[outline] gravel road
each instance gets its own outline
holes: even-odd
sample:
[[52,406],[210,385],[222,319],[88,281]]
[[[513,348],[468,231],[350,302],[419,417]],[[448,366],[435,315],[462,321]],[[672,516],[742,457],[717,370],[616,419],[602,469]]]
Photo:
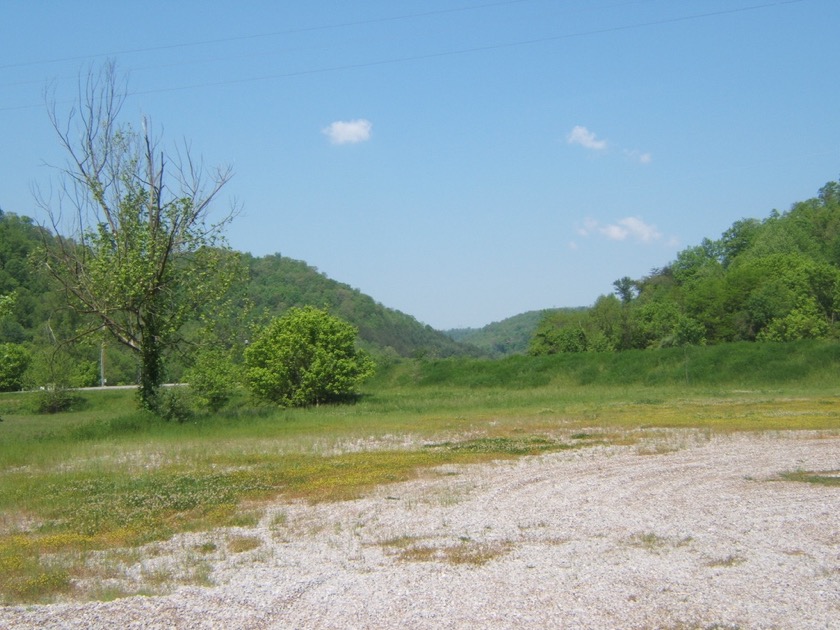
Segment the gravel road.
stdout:
[[129,597],[112,601],[0,608],[0,628],[435,628],[743,628],[840,629],[840,487],[781,480],[780,473],[797,470],[840,471],[840,435],[803,432],[711,436],[691,431],[672,431],[645,445],[594,447],[485,465],[440,468],[415,481],[384,487],[362,500],[312,506],[301,503],[271,504],[257,527],[182,535],[158,546],[132,570],[140,573],[197,562],[208,564],[210,586],[179,586],[166,595]]

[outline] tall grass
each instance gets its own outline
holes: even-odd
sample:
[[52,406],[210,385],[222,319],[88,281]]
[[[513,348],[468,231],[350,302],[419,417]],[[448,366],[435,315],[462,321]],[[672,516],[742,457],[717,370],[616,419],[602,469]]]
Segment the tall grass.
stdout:
[[712,346],[696,346],[655,350],[634,350],[618,353],[571,353],[540,357],[514,356],[499,360],[454,359],[416,363],[390,374],[391,381],[405,385],[487,387],[515,389],[540,387],[554,383],[568,386],[591,385],[620,387],[669,386],[693,388],[705,386],[736,388],[792,385],[798,387],[823,387],[835,381],[840,369],[840,343],[820,340],[809,340],[792,343],[737,343]]
[[837,344],[819,342],[792,344],[751,344],[648,352],[522,357],[493,361],[455,359],[396,363],[382,369],[356,405],[290,410],[251,407],[243,397],[227,411],[172,424],[136,410],[133,391],[86,392],[84,408],[60,415],[32,414],[29,394],[0,395],[0,550],[0,601],[39,601],[73,593],[73,581],[94,551],[163,540],[178,532],[256,522],[260,502],[286,496],[314,501],[352,499],[376,485],[410,479],[432,465],[486,461],[622,440],[655,427],[698,427],[713,431],[788,429],[840,430],[837,377],[840,359]]

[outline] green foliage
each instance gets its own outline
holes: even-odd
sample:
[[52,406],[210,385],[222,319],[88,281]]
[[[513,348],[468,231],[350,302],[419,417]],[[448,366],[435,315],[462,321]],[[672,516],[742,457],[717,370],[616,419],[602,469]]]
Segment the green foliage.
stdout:
[[231,359],[230,353],[217,348],[209,348],[200,351],[195,358],[194,364],[187,370],[185,377],[200,404],[212,412],[216,412],[222,409],[228,402],[238,386],[238,370]]
[[260,331],[245,352],[246,380],[252,392],[259,398],[284,406],[307,406],[343,401],[356,397],[360,383],[374,374],[373,360],[355,347],[357,332],[353,326],[331,315],[327,311],[312,307],[292,308],[286,315],[272,321],[266,328]]
[[[24,343],[31,342],[35,335],[35,328],[44,321],[48,320],[50,312],[57,302],[57,296],[49,292],[45,277],[32,262],[33,255],[49,235],[33,224],[32,219],[9,213],[0,213],[0,294],[3,298],[0,308],[0,342]],[[59,325],[56,319],[54,326]]]
[[759,339],[770,341],[792,341],[802,339],[818,339],[825,338],[829,330],[829,326],[814,302],[807,302],[793,309],[783,316],[775,318],[759,333]]
[[158,406],[157,412],[164,420],[181,423],[187,422],[191,420],[195,417],[190,392],[177,387],[164,389],[159,395]]
[[702,344],[704,340],[704,328],[693,318],[684,314],[674,302],[666,300],[658,300],[645,303],[634,312],[638,344],[647,347],[666,347]]
[[414,367],[410,380],[404,377],[406,383],[430,387],[462,387],[474,389],[509,389],[542,387],[551,385],[580,386],[710,386],[755,387],[800,383],[809,381],[830,383],[840,366],[840,346],[832,341],[820,340],[801,340],[787,343],[745,342],[704,346],[690,346],[628,351],[616,353],[583,352],[526,357],[514,356],[496,360],[447,359],[424,362]]
[[26,348],[18,344],[5,343],[0,345],[0,392],[18,391],[24,388],[26,371],[31,361],[31,354]]
[[637,283],[627,276],[625,276],[613,282],[615,293],[619,298],[623,304],[629,304],[635,296],[638,290]]
[[82,409],[84,405],[84,400],[78,393],[64,387],[56,386],[42,388],[36,392],[34,408],[35,413],[44,414],[52,414]]
[[[386,308],[356,289],[332,280],[305,263],[276,255],[257,258],[245,254],[240,257],[250,271],[250,279],[229,282],[242,287],[255,309],[241,322],[222,314],[243,310],[243,301],[231,291],[221,296],[225,306],[184,310],[176,342],[157,355],[168,377],[192,382],[195,402],[209,410],[221,408],[235,378],[231,365],[208,359],[202,376],[187,367],[202,365],[201,346],[222,349],[233,365],[241,364],[242,357],[236,346],[243,343],[247,324],[281,315],[296,306],[320,306],[359,329],[359,344],[384,364],[406,357],[505,356],[525,350],[535,355],[709,345],[745,341],[789,341],[812,338],[840,339],[840,182],[828,182],[815,198],[794,204],[788,212],[773,212],[766,220],[740,219],[716,240],[708,239],[679,253],[674,261],[640,279],[622,278],[614,283],[615,293],[600,296],[590,308],[526,313],[476,330],[435,331],[405,314]],[[0,320],[0,342],[23,344],[34,357],[25,383],[40,385],[55,382],[77,385],[91,384],[98,375],[99,349],[98,344],[62,345],[61,341],[91,328],[92,322],[85,315],[62,308],[63,297],[49,287],[31,257],[42,242],[56,246],[57,240],[26,217],[0,213],[0,296],[14,296]],[[138,360],[125,345],[108,344],[104,352],[109,384],[137,383]],[[236,253],[207,247],[194,254],[230,278],[242,273]],[[55,352],[60,345],[63,365],[72,366],[72,374],[48,378],[40,367],[43,355]],[[95,244],[100,235],[97,230],[86,242]],[[131,285],[117,273],[114,283]],[[138,203],[146,192],[141,190],[131,203]],[[166,288],[179,297],[181,289]]]
[[[79,227],[73,236],[57,235],[43,249],[43,265],[68,298],[69,305],[88,326],[82,333],[94,334],[103,329],[138,356],[140,365],[139,394],[141,406],[153,411],[158,409],[158,389],[163,382],[165,353],[181,344],[185,325],[224,298],[237,278],[237,257],[225,250],[220,231],[233,218],[231,213],[214,224],[209,222],[209,204],[231,175],[223,169],[212,175],[209,191],[202,186],[203,172],[188,154],[170,158],[160,150],[145,121],[142,134],[117,119],[126,93],[121,93],[113,64],[106,64],[99,73],[90,73],[76,109],[67,114],[67,121],[60,121],[54,109],[49,113],[60,143],[69,155],[68,168],[59,172],[65,194],[60,198],[73,204]],[[60,223],[61,206],[41,201],[54,226]]]
[[457,342],[469,344],[485,351],[488,355],[497,357],[523,353],[527,352],[532,338],[541,321],[555,310],[543,310],[541,311],[532,311],[513,316],[498,322],[494,322],[479,329],[468,328],[448,330],[444,333]]
[[[535,356],[553,354],[560,352],[583,352],[594,348],[594,328],[587,326],[588,314],[587,309],[558,309],[546,312],[534,331],[528,350],[529,354]],[[590,344],[590,335],[593,339],[593,344]]]
[[772,212],[766,220],[744,219],[737,221],[717,240],[704,239],[700,245],[682,250],[671,264],[637,280],[625,276],[614,283],[616,297],[603,296],[573,324],[560,317],[546,316],[536,332],[529,351],[536,355],[597,349],[636,349],[749,341],[791,341],[805,339],[831,339],[840,337],[840,191],[839,182],[828,182],[816,198],[794,204],[787,213]]
[[360,345],[370,352],[382,357],[413,357],[480,356],[482,351],[468,345],[459,344],[445,334],[419,322],[409,315],[383,306],[358,290],[329,278],[305,263],[276,254],[259,258],[244,256],[252,274],[248,287],[248,297],[255,307],[255,312],[264,312],[277,317],[293,307],[313,306],[325,309],[358,328]]
[[10,314],[14,305],[15,299],[14,293],[6,295],[0,295],[0,317],[4,317]]
[[[357,290],[328,278],[306,263],[275,255],[259,258],[220,249],[203,253],[219,256],[218,261],[207,260],[208,266],[236,278],[220,303],[196,304],[192,311],[183,313],[187,319],[177,335],[178,346],[167,348],[162,357],[167,379],[187,381],[184,371],[196,361],[203,346],[230,350],[234,364],[242,361],[235,347],[244,343],[249,322],[264,316],[279,316],[293,306],[327,306],[330,311],[358,328],[360,345],[378,358],[389,360],[401,357],[479,356],[488,350],[459,343],[405,314],[383,306]],[[10,312],[0,319],[0,342],[27,344],[34,357],[30,381],[36,385],[44,385],[62,380],[50,374],[49,358],[60,345],[62,379],[69,387],[98,384],[101,346],[99,332],[72,344],[64,342],[98,327],[94,320],[69,308],[63,293],[39,269],[43,258],[32,255],[46,243],[51,247],[58,246],[55,237],[32,224],[31,219],[4,212],[0,217],[0,288],[0,293],[15,296]],[[124,344],[110,342],[104,345],[104,370],[108,385],[137,384],[140,354]],[[498,350],[511,351],[522,348],[531,333],[526,322],[510,331],[496,333],[492,345]],[[247,302],[238,294],[240,290],[248,296]]]
[[42,343],[35,345],[34,355],[27,374],[27,378],[31,386],[48,390],[98,386],[99,368],[96,362],[85,359],[88,349],[83,344],[55,346]]

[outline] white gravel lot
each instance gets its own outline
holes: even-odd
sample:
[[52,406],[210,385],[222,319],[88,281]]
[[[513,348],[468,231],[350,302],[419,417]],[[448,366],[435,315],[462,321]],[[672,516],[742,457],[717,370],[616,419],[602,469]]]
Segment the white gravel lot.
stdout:
[[[203,543],[215,542],[217,549],[210,554],[212,587],[182,586],[167,595],[129,597],[113,601],[0,608],[1,628],[430,628],[777,628],[781,629],[840,628],[840,487],[779,480],[779,473],[797,470],[840,471],[840,435],[803,432],[716,436],[674,431],[650,446],[594,447],[479,466],[438,468],[420,480],[384,487],[362,500],[312,506],[295,502],[270,506],[257,528],[184,535],[157,547],[149,563],[179,565]],[[229,545],[235,536],[257,537],[255,549],[234,554]]]

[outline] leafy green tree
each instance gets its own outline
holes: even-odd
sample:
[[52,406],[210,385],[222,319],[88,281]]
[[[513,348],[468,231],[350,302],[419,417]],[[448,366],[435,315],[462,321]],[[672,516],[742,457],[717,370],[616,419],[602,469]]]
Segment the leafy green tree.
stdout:
[[238,383],[238,370],[231,359],[230,352],[216,348],[208,348],[199,352],[195,358],[192,366],[187,370],[185,377],[190,387],[196,395],[197,401],[214,413],[226,405],[235,391]]
[[829,332],[828,324],[813,301],[808,301],[793,309],[785,316],[774,319],[758,336],[759,340],[772,341],[790,341],[804,339],[812,339],[825,338]]
[[555,309],[546,312],[538,324],[530,342],[528,353],[533,356],[548,355],[563,352],[583,352],[589,349],[589,330],[587,330],[588,318],[586,309]]
[[96,362],[81,358],[77,345],[59,345],[51,346],[44,344],[35,344],[31,353],[32,358],[27,375],[27,382],[35,386],[50,388],[59,388],[68,389],[98,385],[99,367]]
[[3,317],[11,313],[15,302],[15,297],[13,293],[6,295],[0,295],[0,317]]
[[[837,296],[840,289],[840,270],[833,266],[810,257],[802,253],[793,252],[785,254],[775,254],[758,257],[747,256],[734,265],[727,276],[727,283],[732,287],[731,312],[736,315],[742,312],[753,338],[794,339],[827,336],[838,309]],[[773,333],[764,330],[773,325]]]
[[690,286],[695,283],[711,277],[721,277],[724,271],[720,261],[720,244],[705,238],[700,245],[688,248],[678,253],[677,258],[670,266],[672,275],[678,284]]
[[545,316],[539,324],[532,337],[529,345],[528,354],[535,356],[541,356],[559,353],[560,349],[559,331],[561,330],[553,320],[549,316]]
[[626,310],[618,298],[614,295],[603,295],[598,297],[589,312],[589,319],[597,333],[593,345],[599,351],[615,350],[620,347],[622,340],[627,318]]
[[638,293],[638,283],[627,276],[625,276],[613,282],[615,293],[620,299],[623,304],[628,304],[635,298]]
[[560,352],[585,352],[588,348],[588,342],[586,334],[582,326],[576,327],[567,327],[560,330],[558,337],[559,344],[558,348]]
[[25,376],[28,367],[31,361],[31,356],[24,346],[18,344],[6,343],[0,345],[0,391],[6,392],[11,391],[18,391],[23,389]]
[[[223,298],[238,276],[237,259],[225,246],[220,233],[233,216],[233,211],[211,222],[209,205],[230,178],[230,170],[217,170],[208,176],[201,163],[192,160],[188,146],[172,154],[162,150],[144,120],[142,133],[119,121],[120,111],[126,95],[111,63],[97,73],[91,72],[81,86],[79,104],[63,119],[52,105],[49,117],[69,160],[60,172],[61,184],[57,201],[38,197],[48,214],[57,237],[45,243],[44,265],[63,290],[72,308],[91,323],[78,335],[94,334],[103,328],[140,358],[140,402],[143,407],[156,411],[158,390],[164,378],[164,354],[182,343],[184,324]],[[62,217],[73,216],[73,226],[62,225]],[[62,226],[72,229],[71,236],[61,236]]]
[[18,216],[13,213],[0,212],[0,295],[11,296],[0,315],[0,342],[26,343],[33,340],[36,328],[49,318],[50,308],[56,297],[49,289],[45,274],[40,273],[31,256],[49,236],[45,231],[34,225],[30,218]]
[[704,339],[704,328],[699,322],[681,312],[677,304],[672,301],[664,300],[650,301],[639,308],[636,314],[638,321],[638,328],[641,347],[667,347],[703,344]]
[[331,315],[327,311],[309,306],[291,309],[259,332],[245,352],[245,379],[252,392],[259,398],[284,406],[302,407],[347,400],[357,396],[359,385],[373,374],[374,366],[370,358],[356,348],[357,330],[351,325]]
[[761,222],[756,219],[742,219],[734,223],[722,236],[719,242],[719,248],[721,252],[722,263],[724,267],[728,267],[739,255],[753,247],[755,241],[758,235],[761,231]]

